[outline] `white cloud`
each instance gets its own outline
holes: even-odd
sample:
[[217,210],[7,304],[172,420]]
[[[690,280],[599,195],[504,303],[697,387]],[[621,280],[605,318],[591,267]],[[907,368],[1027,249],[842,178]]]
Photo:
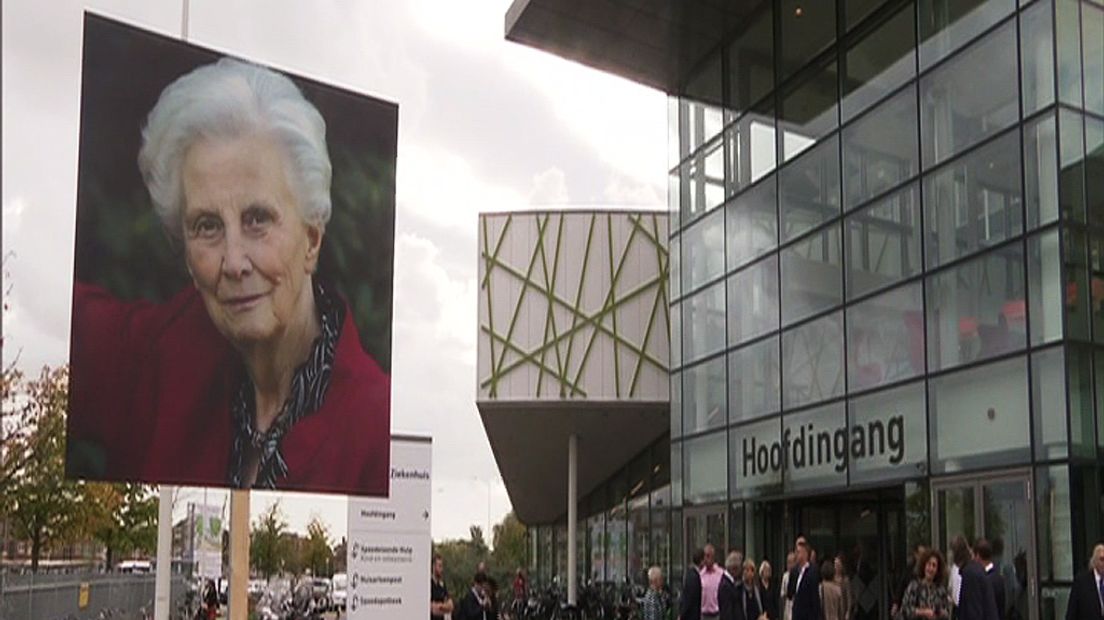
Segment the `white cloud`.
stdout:
[[529,204],[536,206],[546,205],[551,206],[564,205],[570,203],[565,173],[557,167],[552,167],[533,176],[533,188],[530,193],[528,199]]

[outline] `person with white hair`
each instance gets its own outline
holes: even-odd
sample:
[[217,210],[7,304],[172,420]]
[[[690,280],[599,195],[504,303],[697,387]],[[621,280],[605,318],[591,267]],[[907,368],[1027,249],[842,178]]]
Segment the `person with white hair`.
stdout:
[[[77,281],[74,294],[70,436],[77,450],[69,466],[83,477],[375,495],[388,491],[390,379],[363,349],[347,303],[316,270],[332,208],[330,196],[331,171],[324,118],[289,78],[270,69],[226,57],[176,79],[162,91],[144,126],[138,163],[155,211],[171,243],[179,247],[192,284],[164,304],[118,300],[103,289]],[[100,458],[81,460],[83,446]]]
[[666,620],[667,614],[668,602],[663,588],[664,582],[662,571],[659,566],[652,565],[647,572],[649,588],[644,597],[641,607],[643,620]]

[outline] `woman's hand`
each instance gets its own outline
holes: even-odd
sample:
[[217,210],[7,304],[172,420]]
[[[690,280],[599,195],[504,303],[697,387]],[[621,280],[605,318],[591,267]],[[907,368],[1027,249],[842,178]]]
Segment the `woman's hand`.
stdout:
[[918,608],[915,612],[917,616],[934,620],[937,616],[935,610],[931,608]]

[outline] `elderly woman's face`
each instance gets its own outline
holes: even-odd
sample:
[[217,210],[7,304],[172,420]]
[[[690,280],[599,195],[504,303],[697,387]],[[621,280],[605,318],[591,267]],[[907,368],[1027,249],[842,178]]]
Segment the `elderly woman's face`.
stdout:
[[321,230],[302,221],[296,197],[287,176],[288,164],[284,151],[267,135],[254,134],[233,138],[200,140],[191,147],[184,158],[182,177],[184,200],[183,223],[187,265],[211,318],[221,333],[236,345],[254,344],[282,336],[287,327],[306,313],[314,312],[309,277],[316,265],[322,236]]

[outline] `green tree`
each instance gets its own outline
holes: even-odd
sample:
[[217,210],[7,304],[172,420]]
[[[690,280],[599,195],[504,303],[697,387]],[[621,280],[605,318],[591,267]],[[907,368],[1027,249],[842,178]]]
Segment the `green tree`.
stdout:
[[[65,416],[67,408],[68,367],[44,368],[37,379],[30,381],[20,380],[10,388],[14,407],[20,409],[28,426],[24,437],[5,447],[17,453],[9,457],[21,462],[12,472],[4,490],[15,536],[31,543],[32,571],[37,571],[41,555],[51,547],[68,543],[87,530],[87,505],[83,501],[86,491],[83,483],[66,479],[64,466]],[[9,386],[5,385],[5,409],[8,405]]]
[[85,506],[88,513],[88,528],[92,537],[104,545],[107,567],[114,567],[116,558],[137,552],[151,553],[156,552],[158,519],[158,497],[149,486],[137,484],[118,483],[114,484],[87,484],[85,491]]
[[313,517],[307,527],[307,536],[303,543],[301,554],[302,559],[301,564],[304,569],[309,569],[312,575],[330,577],[332,573],[334,555],[330,544],[328,528],[317,517]]
[[517,518],[511,510],[500,523],[493,526],[493,549],[491,560],[492,571],[497,580],[501,575],[500,584],[512,583],[512,576],[518,567],[525,567],[527,555],[527,529]]
[[288,525],[277,500],[253,523],[250,544],[250,560],[252,569],[267,580],[273,575],[279,573],[284,566],[285,560],[290,556],[288,542]]

